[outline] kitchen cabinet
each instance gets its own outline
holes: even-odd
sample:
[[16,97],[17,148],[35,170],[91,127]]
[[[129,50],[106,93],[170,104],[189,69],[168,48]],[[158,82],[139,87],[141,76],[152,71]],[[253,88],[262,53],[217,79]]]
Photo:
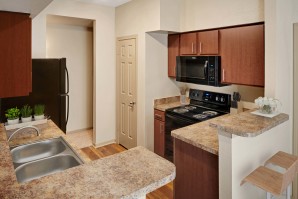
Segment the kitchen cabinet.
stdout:
[[201,55],[215,55],[219,54],[219,30],[213,30],[209,31],[197,32],[198,42],[198,54]]
[[219,199],[219,189],[218,166],[218,156],[211,153],[175,138],[174,141],[174,163],[176,167],[176,178],[174,181],[174,198],[177,199],[189,198],[212,199]]
[[221,65],[222,69],[221,78],[222,83],[227,83],[247,85],[258,86],[264,86],[264,24],[255,25],[239,27],[223,29],[220,30],[220,45]]
[[31,76],[31,19],[28,14],[8,12],[0,11],[0,64],[0,71],[1,69],[0,78],[0,98],[12,97],[19,96],[24,96],[29,95],[32,89]]
[[191,32],[193,33],[186,33],[180,34],[180,55],[196,55],[197,53],[197,33],[195,32]]
[[171,77],[176,77],[176,56],[179,56],[179,47],[180,39],[179,34],[175,34],[173,35],[169,35],[168,38],[168,76]]
[[154,152],[159,155],[163,157],[164,157],[165,153],[165,113],[164,111],[156,110],[155,108],[154,113]]

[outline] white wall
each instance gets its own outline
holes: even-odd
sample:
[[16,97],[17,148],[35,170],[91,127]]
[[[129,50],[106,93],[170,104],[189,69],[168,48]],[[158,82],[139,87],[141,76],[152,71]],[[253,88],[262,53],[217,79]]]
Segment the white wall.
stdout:
[[292,128],[293,104],[293,73],[293,25],[292,10],[294,1],[290,0],[286,1],[278,0],[265,0],[265,59],[265,95],[267,96],[274,97],[280,100],[282,104],[282,111],[290,115],[290,121],[283,131],[292,132]]
[[70,86],[69,95],[70,99],[69,106],[69,119],[67,125],[67,132],[92,128],[93,126],[93,117],[92,119],[93,111],[92,103],[93,81],[93,29],[87,27],[75,25],[56,23],[47,23],[47,57],[50,58],[65,57],[67,61],[67,65],[69,76],[69,88]]
[[153,150],[154,146],[154,109],[153,111],[154,99],[162,98],[169,96],[174,96],[179,94],[179,89],[175,81],[167,77],[168,72],[167,63],[168,62],[167,57],[168,53],[167,44],[167,34],[149,33],[146,36],[146,66],[145,73],[146,71],[145,86],[146,91],[145,96],[145,119],[146,145],[149,149]]
[[181,0],[184,2],[183,9],[181,13],[181,31],[187,31],[204,29],[220,27],[256,22],[263,21],[264,17],[264,0],[223,0],[214,0],[210,1],[204,0]]
[[249,183],[246,183],[241,186],[242,180],[254,170],[265,163],[269,158],[279,151],[283,151],[291,154],[291,147],[289,144],[291,141],[291,132],[284,132],[283,129],[287,128],[289,121],[286,122],[255,137],[242,137],[233,135],[232,138],[225,137],[223,132],[219,134],[219,181],[220,193],[219,198],[224,199],[228,198],[233,199],[261,199],[266,198],[266,192]]
[[82,18],[96,21],[94,22],[94,63],[95,61],[94,70],[94,96],[93,103],[94,112],[93,119],[94,135],[93,140],[94,144],[109,142],[115,139],[115,117],[115,96],[115,80],[116,76],[115,67],[115,8],[77,2],[70,0],[54,0],[49,6],[33,19],[32,24],[32,56],[35,58],[42,58],[46,57],[46,18],[47,14]]

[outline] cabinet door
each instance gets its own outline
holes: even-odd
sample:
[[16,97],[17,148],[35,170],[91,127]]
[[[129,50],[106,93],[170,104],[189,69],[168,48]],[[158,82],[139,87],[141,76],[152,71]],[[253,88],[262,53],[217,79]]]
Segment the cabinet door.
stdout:
[[165,119],[164,121],[165,116],[164,112],[156,110],[154,112],[154,152],[159,155],[163,157],[164,157],[165,149]]
[[174,198],[177,199],[191,198],[206,199],[219,199],[219,190],[218,167],[218,156],[210,153],[202,149],[175,138],[174,141],[174,163],[176,167],[176,177],[174,181]]
[[180,35],[180,55],[196,55],[197,53],[197,33],[185,33]]
[[28,14],[7,12],[0,12],[0,72],[0,98],[20,96],[28,95],[31,90],[31,66],[32,68],[31,59],[31,19]]
[[169,35],[168,38],[168,76],[171,77],[176,77],[176,56],[179,56],[179,35],[175,34],[177,35]]
[[198,54],[203,55],[215,55],[219,54],[219,50],[218,43],[219,39],[218,34],[219,36],[219,31],[217,30],[211,30],[213,31],[208,31],[198,32],[198,46],[199,44],[198,50]]
[[220,30],[221,61],[222,75],[221,79],[223,83],[229,83],[247,85],[260,86],[264,86],[264,26],[262,23],[261,25],[257,25],[241,27]]

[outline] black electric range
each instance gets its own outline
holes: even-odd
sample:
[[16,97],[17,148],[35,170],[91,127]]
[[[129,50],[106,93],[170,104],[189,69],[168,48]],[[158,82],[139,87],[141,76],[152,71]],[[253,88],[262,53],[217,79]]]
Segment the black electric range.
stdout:
[[165,131],[165,158],[173,162],[173,139],[171,136],[171,131],[180,128],[193,124],[207,120],[213,118],[226,114],[230,112],[231,99],[231,95],[228,94],[218,93],[206,91],[194,89],[190,89],[189,93],[190,103],[189,105],[184,105],[166,110]]

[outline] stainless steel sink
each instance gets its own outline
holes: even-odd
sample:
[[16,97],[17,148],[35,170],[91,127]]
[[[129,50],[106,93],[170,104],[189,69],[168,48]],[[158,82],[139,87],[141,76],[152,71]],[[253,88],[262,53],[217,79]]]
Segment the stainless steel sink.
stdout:
[[21,145],[13,148],[11,148],[11,152],[14,166],[18,182],[21,183],[25,182],[65,170],[66,169],[83,164],[83,162],[72,148],[62,137],[31,143],[25,145]]
[[65,146],[60,139],[50,139],[52,140],[47,140],[40,142],[28,144],[16,147],[11,150],[12,158],[14,163],[19,163],[19,164],[44,158],[56,155],[66,150]]
[[80,165],[80,164],[73,156],[69,155],[58,155],[41,160],[30,162],[22,165],[16,168],[16,170],[15,170],[18,182],[21,183],[29,181],[35,179],[48,175],[62,171],[72,167]]

